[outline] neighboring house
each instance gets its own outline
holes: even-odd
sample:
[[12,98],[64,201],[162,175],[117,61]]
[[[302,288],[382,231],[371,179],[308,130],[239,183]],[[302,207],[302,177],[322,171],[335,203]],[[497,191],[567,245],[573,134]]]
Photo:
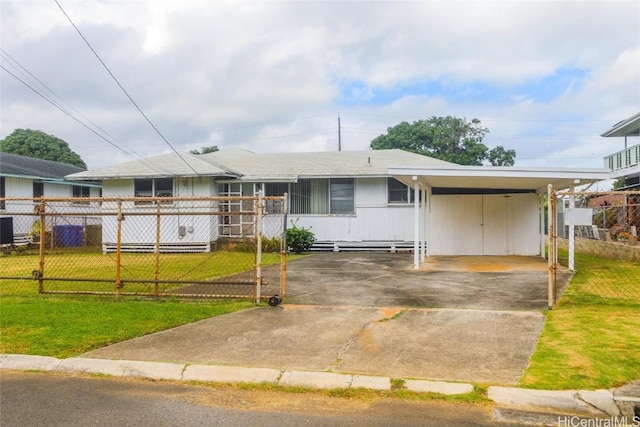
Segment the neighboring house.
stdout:
[[2,223],[2,244],[17,242],[24,242],[27,234],[31,231],[33,224],[38,218],[37,216],[12,216],[7,214],[23,212],[30,213],[34,210],[33,202],[24,200],[10,200],[19,198],[26,199],[45,197],[49,198],[100,197],[100,184],[95,182],[74,182],[66,181],[64,177],[69,174],[81,172],[85,169],[73,165],[0,152],[0,199],[9,199],[0,201],[0,216]]
[[[304,153],[255,153],[241,149],[230,149],[202,155],[185,153],[163,155],[67,176],[69,180],[102,180],[104,197],[125,196],[196,196],[253,195],[261,189],[267,197],[288,194],[288,217],[291,223],[310,228],[325,248],[347,247],[360,249],[386,247],[404,244],[417,253],[417,243],[426,241],[427,253],[449,255],[539,255],[543,253],[544,234],[541,197],[546,193],[548,184],[553,184],[558,189],[608,179],[608,171],[603,169],[527,168],[499,167],[467,167],[400,150],[347,151]],[[213,242],[221,237],[240,237],[244,231],[231,220],[179,237],[179,227],[168,227],[174,234],[162,234],[167,243],[179,242],[196,245]],[[154,238],[135,231],[145,228],[139,223],[123,221],[128,228],[129,241],[139,243]],[[115,242],[114,227],[104,225],[103,242]],[[136,209],[153,209],[140,204]]]
[[[640,112],[633,116],[616,124],[600,136],[610,138],[624,138],[624,149],[608,156],[604,158],[604,164],[611,172],[611,179],[618,179],[624,177],[625,184],[622,190],[640,190],[640,138]],[[637,144],[629,147],[629,138],[634,138]]]

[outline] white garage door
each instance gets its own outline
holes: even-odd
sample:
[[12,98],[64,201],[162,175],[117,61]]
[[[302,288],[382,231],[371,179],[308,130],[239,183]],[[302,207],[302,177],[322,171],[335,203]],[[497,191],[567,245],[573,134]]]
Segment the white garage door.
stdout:
[[429,243],[432,255],[540,255],[538,195],[532,194],[507,194],[505,195],[434,195],[432,199]]

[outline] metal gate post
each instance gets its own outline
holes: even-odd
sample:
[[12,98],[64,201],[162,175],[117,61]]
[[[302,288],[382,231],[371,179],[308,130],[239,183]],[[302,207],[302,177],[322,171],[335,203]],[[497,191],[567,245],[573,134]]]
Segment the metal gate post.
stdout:
[[[571,224],[568,228],[569,228],[569,246],[568,263],[568,267],[570,270],[575,271],[575,225]],[[573,185],[570,190],[571,192],[569,196],[569,208],[575,208],[575,190]]]
[[[39,249],[39,270],[37,275],[39,286],[39,293],[44,293],[44,281],[43,281],[45,262],[46,226],[45,209],[45,205],[44,200],[41,199],[40,203],[37,208],[37,212],[39,215],[39,226],[40,242]],[[53,242],[53,233],[50,238]]]
[[556,297],[556,276],[557,262],[556,217],[556,195],[551,184],[549,184],[548,187],[548,244],[548,308],[553,309]]
[[280,298],[282,301],[286,297],[287,275],[287,239],[286,239],[288,203],[288,194],[284,192],[283,198],[282,211],[283,219],[283,223],[281,241],[281,268],[280,281],[281,279],[280,288]]
[[155,272],[154,276],[155,278],[154,291],[154,295],[157,296],[159,295],[159,286],[158,279],[159,281],[160,261],[160,256],[161,220],[161,208],[160,201],[156,200],[157,209],[156,216],[156,230],[155,253]]
[[255,273],[255,302],[260,303],[261,294],[262,274],[261,270],[262,252],[263,217],[263,206],[264,202],[262,189],[257,193],[256,210],[256,250]]
[[122,200],[118,200],[117,205],[117,224],[116,247],[116,289],[115,291],[116,295],[116,299],[120,299],[120,289],[122,288],[121,273],[121,247],[122,225],[123,218],[122,211]]

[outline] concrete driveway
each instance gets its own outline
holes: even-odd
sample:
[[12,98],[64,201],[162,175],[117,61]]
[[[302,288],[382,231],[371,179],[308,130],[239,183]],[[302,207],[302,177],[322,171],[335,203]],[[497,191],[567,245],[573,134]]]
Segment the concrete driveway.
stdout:
[[[286,302],[297,304],[312,304],[333,306],[350,305],[377,307],[395,306],[513,310],[541,310],[547,308],[547,262],[539,257],[500,257],[496,256],[434,257],[423,263],[420,270],[413,270],[413,255],[406,253],[384,253],[333,252],[318,254],[288,262],[288,285]],[[558,277],[563,289],[570,277],[567,272],[559,272]]]
[[408,254],[372,253],[321,253],[291,262],[288,266],[289,287],[285,303],[275,308],[262,307],[209,319],[113,345],[82,355],[96,358],[193,363],[317,371],[343,372],[406,378],[429,379],[499,384],[515,384],[523,373],[543,326],[544,318],[539,309],[546,307],[546,263],[536,258],[515,259],[482,257],[440,258],[432,260],[419,271],[411,270],[412,256]]

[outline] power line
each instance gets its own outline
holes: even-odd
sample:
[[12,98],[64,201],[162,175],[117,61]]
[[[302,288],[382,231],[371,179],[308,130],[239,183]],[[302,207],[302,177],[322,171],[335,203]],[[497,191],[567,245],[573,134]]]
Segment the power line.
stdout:
[[[129,152],[103,135],[99,133],[62,106],[52,98],[44,94],[37,88],[31,85],[9,70],[5,66],[0,65],[2,69],[24,85],[38,95],[75,121],[106,142],[129,156],[133,157],[138,156],[140,161],[156,172],[172,174],[164,169],[158,169],[155,165],[144,158],[133,150]],[[84,119],[95,126],[107,135],[111,137],[108,133],[104,131],[98,126],[79,112],[78,112]],[[25,68],[20,66],[22,68],[31,76],[41,84],[41,85],[46,87],[47,86]],[[52,91],[48,90],[75,111],[77,111]],[[12,58],[15,63],[19,65],[19,64],[16,60]],[[4,55],[10,56],[3,50]]]
[[[105,135],[115,140],[115,138],[102,128],[94,122],[72,106],[50,88],[7,52],[4,49],[0,48],[0,50],[14,65],[18,67],[25,72],[43,88],[60,101],[100,131]],[[58,104],[51,99],[50,102],[51,102],[59,108],[62,109],[61,106],[56,105]],[[129,155],[123,148],[118,148],[122,151]],[[133,150],[132,153],[137,154]]]
[[199,174],[174,147],[164,136],[137,104],[101,58],[96,51],[82,33],[62,7],[58,1],[59,0],[54,0],[54,1],[76,31],[96,57],[108,73],[135,107],[154,130],[161,138],[182,161],[197,175]]

